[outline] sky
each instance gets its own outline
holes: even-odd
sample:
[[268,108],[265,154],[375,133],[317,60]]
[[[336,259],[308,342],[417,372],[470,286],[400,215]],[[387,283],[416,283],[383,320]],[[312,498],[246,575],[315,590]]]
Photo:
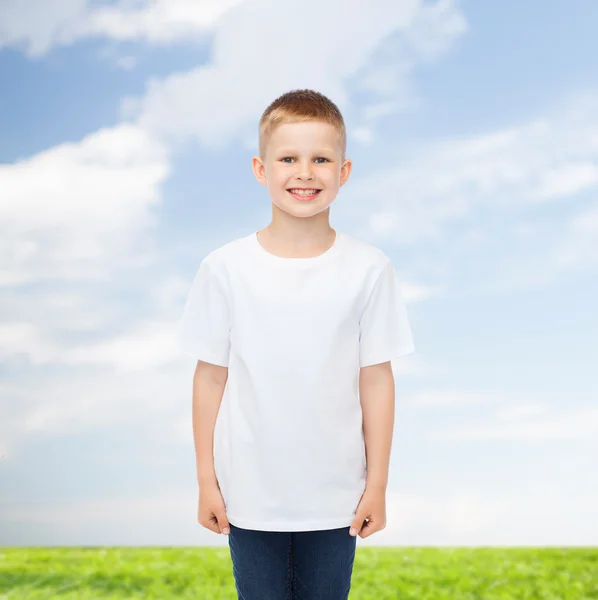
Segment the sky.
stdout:
[[284,3],[267,0],[54,0],[3,0],[0,4],[0,546],[150,545],[223,546],[228,539],[197,524],[197,489],[191,418],[191,385],[195,362],[176,347],[175,328],[198,264],[211,250],[269,225],[272,201],[251,172],[260,115],[274,98],[291,89],[314,88],[333,100],[344,114],[352,175],[330,208],[330,226],[381,248],[393,261],[405,295],[416,351],[394,362],[396,409],[387,498],[387,528],[357,543],[365,546],[598,545],[598,464],[598,317],[598,37],[598,4],[590,0],[506,2],[385,0]]

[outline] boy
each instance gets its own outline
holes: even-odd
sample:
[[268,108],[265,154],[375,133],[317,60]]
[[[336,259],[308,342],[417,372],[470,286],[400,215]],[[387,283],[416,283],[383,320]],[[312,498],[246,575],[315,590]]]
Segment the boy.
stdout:
[[253,172],[260,183],[267,187],[272,201],[272,222],[264,229],[226,244],[205,256],[193,281],[179,327],[182,348],[198,360],[193,382],[193,422],[199,489],[198,523],[214,532],[228,534],[237,594],[243,599],[346,599],[349,593],[357,534],[364,538],[386,527],[385,500],[394,416],[394,382],[390,360],[415,352],[407,312],[393,265],[382,250],[329,227],[329,208],[351,173],[352,161],[346,158],[346,133],[343,118],[335,103],[313,90],[293,90],[277,98],[261,116],[259,131],[259,155],[253,158]]

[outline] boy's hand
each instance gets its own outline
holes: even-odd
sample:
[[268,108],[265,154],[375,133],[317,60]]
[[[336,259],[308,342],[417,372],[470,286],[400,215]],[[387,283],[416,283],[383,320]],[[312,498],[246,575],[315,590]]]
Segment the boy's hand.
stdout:
[[[359,536],[365,538],[380,530],[384,529],[386,525],[386,490],[382,488],[366,488],[357,508],[354,520],[351,526],[350,534]],[[364,524],[365,518],[368,521]]]
[[218,484],[205,484],[199,487],[198,522],[206,528],[218,534],[222,533],[228,536],[230,528],[226,514],[225,504]]

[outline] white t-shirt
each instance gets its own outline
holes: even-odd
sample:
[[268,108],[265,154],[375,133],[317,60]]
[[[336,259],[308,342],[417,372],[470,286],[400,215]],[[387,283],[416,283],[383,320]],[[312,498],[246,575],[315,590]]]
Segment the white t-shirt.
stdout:
[[255,233],[234,240],[209,253],[202,261],[192,284],[178,329],[182,350],[199,360],[228,367],[228,378],[214,430],[214,467],[230,522],[237,527],[267,531],[300,531],[334,529],[351,525],[366,482],[366,461],[359,390],[359,369],[415,352],[402,292],[392,262],[381,249],[338,231],[333,246],[319,256],[308,258],[281,258],[263,249]]

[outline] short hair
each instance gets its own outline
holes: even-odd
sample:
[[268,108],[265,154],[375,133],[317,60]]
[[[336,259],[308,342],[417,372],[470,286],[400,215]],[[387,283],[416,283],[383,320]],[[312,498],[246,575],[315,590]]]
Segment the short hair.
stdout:
[[334,125],[339,135],[341,147],[342,158],[344,162],[346,153],[346,129],[342,114],[335,103],[319,92],[308,89],[300,89],[287,92],[275,99],[267,108],[262,115],[259,124],[259,157],[264,158],[267,144],[273,132],[282,124],[300,122],[317,121]]

